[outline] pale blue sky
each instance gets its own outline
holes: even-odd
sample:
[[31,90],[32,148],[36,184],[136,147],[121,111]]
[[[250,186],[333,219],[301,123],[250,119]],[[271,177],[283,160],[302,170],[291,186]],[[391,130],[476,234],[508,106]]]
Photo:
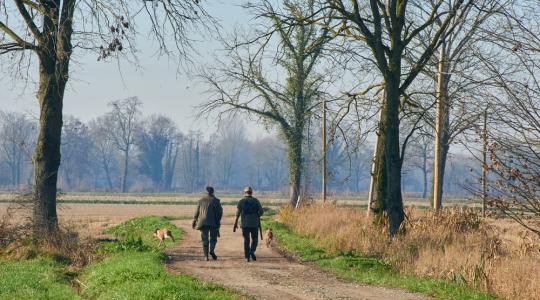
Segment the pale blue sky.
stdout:
[[[143,101],[143,111],[145,115],[162,114],[172,118],[179,126],[182,131],[186,132],[191,129],[199,129],[209,132],[214,130],[214,124],[201,120],[194,120],[194,106],[200,104],[206,100],[205,89],[204,85],[196,82],[196,78],[183,73],[177,73],[177,63],[169,61],[167,57],[158,58],[154,54],[155,47],[146,41],[146,35],[142,34],[136,44],[144,50],[138,55],[142,69],[138,70],[124,61],[120,68],[114,59],[107,62],[96,62],[96,54],[87,54],[83,56],[75,54],[75,62],[70,65],[72,70],[69,87],[65,94],[64,110],[65,114],[73,115],[85,121],[91,120],[109,110],[107,103],[113,100],[125,98],[131,96],[137,96]],[[0,97],[1,109],[28,113],[36,118],[39,112],[34,89],[32,85],[25,89],[8,78],[0,79]],[[250,18],[244,10],[238,6],[243,0],[215,0],[206,2],[208,11],[221,22],[224,32],[230,31],[236,26],[248,24]],[[220,49],[220,45],[209,36],[203,37],[193,34],[193,39],[205,39],[194,45],[198,53],[192,57],[196,64],[204,64],[212,61],[211,54]],[[248,132],[252,138],[264,132],[251,122],[248,127]],[[33,74],[37,74],[37,70],[30,70]]]

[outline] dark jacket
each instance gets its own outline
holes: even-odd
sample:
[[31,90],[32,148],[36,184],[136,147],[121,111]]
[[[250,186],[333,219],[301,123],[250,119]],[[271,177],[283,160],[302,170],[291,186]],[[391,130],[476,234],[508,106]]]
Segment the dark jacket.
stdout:
[[258,199],[251,196],[246,196],[240,200],[237,207],[237,211],[236,216],[241,216],[241,228],[254,228],[259,227],[260,223],[260,218],[263,214],[263,209]]
[[223,210],[219,199],[213,196],[208,195],[200,199],[194,217],[194,221],[196,224],[195,228],[199,230],[204,227],[213,228],[219,228],[223,212]]

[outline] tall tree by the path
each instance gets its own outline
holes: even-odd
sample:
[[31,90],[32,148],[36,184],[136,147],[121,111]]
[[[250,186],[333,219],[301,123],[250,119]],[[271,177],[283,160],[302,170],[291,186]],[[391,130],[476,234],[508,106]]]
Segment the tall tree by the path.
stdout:
[[69,66],[73,52],[87,50],[96,52],[100,60],[123,53],[134,56],[137,51],[133,47],[137,32],[134,28],[135,20],[147,19],[150,26],[150,34],[156,41],[161,52],[167,54],[178,53],[183,57],[189,49],[189,39],[186,34],[196,25],[211,26],[212,22],[205,22],[209,15],[201,8],[200,0],[158,0],[154,1],[100,0],[79,1],[73,0],[14,0],[0,2],[0,52],[1,66],[13,67],[10,71],[21,71],[25,66],[29,68],[33,65],[30,61],[36,57],[39,74],[37,96],[40,109],[39,124],[39,133],[34,155],[33,219],[34,237],[39,238],[57,229],[58,222],[56,206],[57,180],[61,157],[60,150],[62,126],[62,110],[65,90],[70,75]]
[[[318,71],[324,47],[330,39],[327,28],[321,29],[309,21],[308,17],[314,14],[314,1],[286,1],[279,10],[268,1],[261,1],[261,3],[250,7],[263,21],[262,31],[257,31],[255,39],[234,37],[232,42],[224,42],[229,51],[226,62],[221,62],[219,67],[208,70],[202,76],[209,86],[214,98],[202,107],[203,112],[215,110],[223,112],[242,112],[260,119],[263,124],[277,127],[286,145],[289,165],[290,203],[295,205],[299,196],[303,169],[303,146],[307,121],[320,106],[323,88],[327,81]],[[285,22],[293,18],[295,22]]]
[[[379,144],[377,156],[376,197],[377,213],[386,212],[388,217],[389,233],[395,235],[404,219],[403,202],[401,188],[402,150],[400,144],[400,109],[407,104],[406,91],[428,62],[440,43],[442,34],[450,32],[456,27],[451,21],[455,18],[462,18],[464,13],[474,1],[468,0],[448,0],[426,1],[435,5],[425,6],[418,2],[394,0],[382,1],[373,0],[368,3],[361,1],[326,0],[321,3],[335,13],[329,16],[339,24],[331,28],[338,34],[351,41],[366,44],[371,52],[369,58],[376,66],[384,82],[385,94],[381,108],[382,112],[379,127]],[[420,54],[414,61],[408,61],[403,58],[408,51],[414,51]],[[419,36],[427,36],[426,31],[434,31],[427,41],[418,42]],[[440,22],[438,28],[434,27],[435,22]]]

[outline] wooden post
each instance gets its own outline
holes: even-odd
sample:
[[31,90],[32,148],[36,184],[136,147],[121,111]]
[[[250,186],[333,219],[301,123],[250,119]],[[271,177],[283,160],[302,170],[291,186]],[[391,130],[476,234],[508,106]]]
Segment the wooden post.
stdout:
[[483,129],[482,135],[483,139],[482,160],[482,176],[481,180],[482,188],[482,212],[484,219],[486,216],[486,209],[487,187],[486,189],[487,181],[486,175],[487,171],[487,109],[484,110]]
[[439,182],[441,178],[441,157],[442,147],[441,143],[444,127],[443,123],[444,121],[444,105],[446,105],[444,97],[445,97],[443,83],[444,85],[445,57],[445,43],[444,40],[440,47],[437,80],[436,103],[435,136],[435,140],[433,178],[433,209],[437,210],[441,208],[441,198],[440,187],[441,183]]
[[[375,183],[375,177],[377,162],[377,154],[378,150],[379,138],[380,133],[377,130],[376,135],[374,150],[372,158],[372,162],[370,182],[368,193],[368,195],[367,216],[369,217],[371,213],[371,207],[373,203]],[[380,124],[381,119],[382,115],[382,104],[379,112],[379,116],[378,123]],[[384,103],[385,93],[383,89],[381,100],[381,104]]]
[[327,148],[326,133],[326,100],[323,100],[322,103],[322,196],[323,202],[326,202],[326,192],[327,194],[326,187],[327,189],[326,182],[326,171],[327,155],[327,151],[326,146]]

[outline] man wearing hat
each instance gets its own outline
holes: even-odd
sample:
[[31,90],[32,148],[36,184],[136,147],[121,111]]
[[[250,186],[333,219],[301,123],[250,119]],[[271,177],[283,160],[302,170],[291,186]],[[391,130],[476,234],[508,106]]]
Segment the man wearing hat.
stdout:
[[238,220],[241,216],[241,225],[244,242],[244,252],[246,261],[248,262],[252,259],[256,261],[255,253],[258,242],[258,236],[260,224],[260,218],[263,214],[263,210],[259,200],[252,196],[253,191],[251,187],[246,187],[244,190],[244,197],[239,202],[237,208],[236,219],[234,224],[233,231],[235,232],[238,227]]
[[210,254],[213,260],[217,260],[217,257],[215,253],[215,249],[219,232],[223,210],[219,199],[214,196],[214,188],[210,186],[206,186],[207,195],[199,200],[198,204],[192,225],[193,229],[200,230],[204,256],[206,261],[210,260],[208,256]]

